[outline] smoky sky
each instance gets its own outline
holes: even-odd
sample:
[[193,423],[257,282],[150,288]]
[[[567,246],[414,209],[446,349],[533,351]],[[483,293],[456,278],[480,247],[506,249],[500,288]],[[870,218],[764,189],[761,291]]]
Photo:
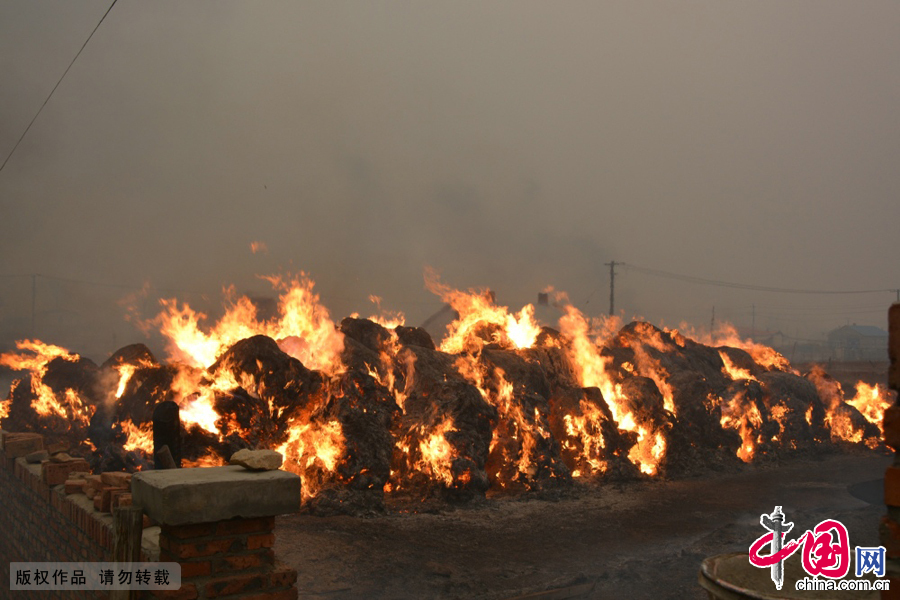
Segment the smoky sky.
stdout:
[[[900,5],[893,1],[725,2],[145,2],[118,0],[0,174],[0,320],[2,343],[31,333],[106,352],[140,337],[124,320],[115,300],[145,283],[193,302],[215,304],[222,285],[261,295],[268,287],[256,274],[308,271],[334,317],[373,312],[370,293],[419,324],[441,305],[423,286],[423,267],[433,266],[456,288],[493,288],[499,302],[517,309],[549,285],[568,292],[573,303],[594,316],[608,310],[610,260],[711,279],[778,287],[843,290],[900,288],[896,228],[900,215]],[[616,309],[657,322],[708,324],[714,306],[717,318],[748,325],[753,310],[757,326],[808,338],[849,322],[883,325],[892,293],[852,296],[766,294],[655,278],[621,267],[616,280]],[[110,3],[0,0],[0,157],[5,158]],[[31,328],[32,278],[36,272],[36,324]],[[253,241],[265,242],[267,252],[250,252]]]

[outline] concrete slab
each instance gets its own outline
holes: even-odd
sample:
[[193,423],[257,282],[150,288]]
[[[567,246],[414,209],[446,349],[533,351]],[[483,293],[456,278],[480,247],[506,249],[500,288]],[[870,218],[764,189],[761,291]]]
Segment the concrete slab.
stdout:
[[298,512],[301,502],[301,479],[295,474],[279,470],[267,471],[250,471],[240,466],[157,470],[135,473],[131,485],[134,505],[141,506],[150,517],[162,524],[177,525],[219,521],[238,517],[251,518],[279,515]]

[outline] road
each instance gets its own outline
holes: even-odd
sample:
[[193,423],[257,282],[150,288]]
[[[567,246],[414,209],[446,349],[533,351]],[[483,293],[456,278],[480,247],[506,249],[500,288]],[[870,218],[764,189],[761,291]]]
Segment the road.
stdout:
[[696,581],[702,559],[726,552],[744,551],[764,531],[759,524],[760,514],[780,505],[799,533],[827,518],[839,519],[848,527],[851,545],[878,546],[877,523],[886,510],[881,503],[880,480],[892,459],[884,454],[857,451],[850,454],[839,453],[777,465],[745,466],[740,473],[716,474],[675,481],[651,481],[601,486],[581,486],[552,498],[529,496],[488,500],[464,506],[427,507],[429,512],[402,511],[369,518],[343,516],[319,517],[302,514],[279,518],[276,527],[276,556],[298,570],[300,599],[344,600],[357,598],[400,599],[469,599],[500,600],[518,595],[588,581],[595,582],[594,591],[583,598],[707,598]]

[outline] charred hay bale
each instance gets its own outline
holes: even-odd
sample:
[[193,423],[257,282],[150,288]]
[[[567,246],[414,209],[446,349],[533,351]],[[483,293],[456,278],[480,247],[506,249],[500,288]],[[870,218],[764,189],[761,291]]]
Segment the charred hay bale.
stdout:
[[[724,364],[716,349],[679,336],[676,337],[646,322],[631,322],[623,327],[609,343],[610,347],[627,347],[635,351],[634,365],[638,374],[647,375],[644,369],[660,367],[670,376],[679,371],[694,371],[713,381],[725,379],[722,371]],[[644,355],[654,364],[644,365]]]
[[344,441],[344,451],[337,468],[337,475],[342,483],[352,490],[374,490],[380,498],[384,485],[390,477],[394,441],[390,431],[401,413],[391,393],[366,372],[347,371],[330,380],[328,399],[321,416],[326,420],[335,419],[340,422]]
[[112,442],[101,448],[97,448],[91,452],[87,459],[91,467],[92,472],[97,473],[116,471],[134,472],[153,468],[153,462],[148,453],[138,450],[126,450],[121,442]]
[[[671,476],[682,476],[702,471],[707,468],[720,469],[737,466],[740,462],[736,454],[741,445],[741,437],[736,431],[722,427],[722,396],[730,397],[727,386],[714,388],[708,379],[699,373],[690,371],[676,371],[667,382],[672,392],[675,409],[674,422],[668,437],[668,443],[664,462],[665,472]],[[759,397],[761,402],[762,393],[757,382],[752,382]],[[745,380],[736,385],[749,383]]]
[[182,369],[193,370],[189,367],[177,365],[156,365],[136,369],[125,385],[121,395],[118,399],[113,399],[112,405],[108,402],[98,407],[97,414],[101,414],[106,417],[108,422],[130,420],[137,425],[151,422],[153,409],[158,403],[171,398],[172,394],[172,384]]
[[394,329],[400,344],[406,346],[417,346],[431,350],[437,349],[429,333],[424,328],[418,327],[413,327],[399,326]]
[[98,380],[99,368],[94,362],[87,358],[79,356],[75,361],[68,360],[62,357],[57,357],[48,363],[42,381],[46,385],[58,395],[65,394],[67,389],[72,389],[84,400],[93,405],[103,396],[98,394]]
[[[498,419],[497,409],[485,401],[480,392],[461,376],[454,365],[455,357],[439,352],[416,346],[406,346],[397,354],[397,364],[406,365],[404,413],[394,431],[400,447],[407,448],[407,452],[398,449],[393,465],[399,480],[426,493],[441,489],[449,498],[463,500],[484,494],[489,485],[485,467],[493,431]],[[441,450],[442,439],[448,444],[449,456],[439,455],[434,462],[429,462],[422,451],[436,447]]]
[[769,369],[757,363],[749,353],[742,349],[726,346],[720,346],[715,349],[720,353],[725,355],[734,367],[747,372],[753,377],[758,379]]
[[217,454],[228,460],[231,455],[241,449],[270,448],[274,446],[278,428],[270,413],[267,400],[253,394],[240,387],[225,393],[215,393],[212,407],[219,416],[215,423],[216,428],[225,435],[217,449]]
[[811,449],[829,437],[825,429],[813,428],[807,420],[807,414],[813,415],[818,411],[824,411],[824,407],[815,387],[810,381],[794,374],[778,371],[766,372],[759,380],[765,393],[766,412],[763,418],[776,422],[779,427],[779,432],[767,440],[771,447],[784,451]]
[[621,383],[621,391],[626,399],[626,406],[639,424],[650,424],[654,430],[669,424],[670,417],[665,408],[664,399],[655,382],[647,377],[634,376],[624,378]]
[[318,393],[323,384],[323,378],[321,373],[307,369],[301,362],[282,351],[274,340],[264,335],[257,335],[237,342],[224,352],[208,370],[212,375],[222,370],[230,372],[237,382],[248,388],[246,391],[256,396],[272,407],[273,414],[280,416],[277,421],[283,424],[289,416],[298,409],[303,409],[312,397]]
[[550,392],[550,383],[540,362],[527,360],[528,353],[485,347],[479,358],[496,384],[499,376],[498,370],[502,371],[506,380],[520,386],[527,393],[549,398]]
[[9,409],[7,416],[2,421],[2,428],[9,431],[20,432],[40,432],[42,427],[40,421],[40,417],[32,407],[32,403],[38,398],[33,389],[33,375],[28,375],[13,381],[6,398]]
[[721,381],[715,386],[699,373],[691,371],[678,371],[671,376],[668,382],[673,394],[673,403],[675,407],[676,423],[673,433],[685,437],[687,441],[713,448],[722,447],[732,441],[731,436],[722,437],[720,399],[727,388],[725,381]]
[[499,420],[493,436],[494,442],[486,464],[491,484],[506,488],[521,487],[532,489],[569,481],[569,469],[561,459],[559,442],[549,431],[548,417],[550,410],[548,399],[550,395],[550,384],[540,364],[529,361],[515,351],[498,349],[486,346],[478,358],[487,376],[486,381],[489,397],[498,410]]
[[604,346],[600,348],[600,355],[609,361],[609,366],[619,372],[620,377],[626,377],[631,375],[634,369],[635,359],[635,351],[631,347],[615,346]]
[[813,384],[825,410],[820,411],[814,406],[811,427],[820,429],[822,437],[826,435],[824,430],[829,430],[828,434],[833,442],[844,440],[872,440],[871,445],[876,444],[881,438],[881,433],[879,427],[869,422],[854,406],[847,404],[844,400],[848,392],[843,389],[841,384],[816,364],[808,373],[804,374],[804,378]]
[[564,347],[565,341],[560,331],[547,326],[541,326],[540,330],[534,344],[535,347],[560,348]]
[[58,395],[32,373],[20,379],[14,380],[7,397],[9,404],[9,413],[2,423],[3,428],[11,431],[40,433],[44,436],[46,444],[61,444],[71,448],[83,443],[86,438],[92,408],[89,400],[85,400],[76,392],[63,393]]
[[340,330],[346,338],[353,339],[374,352],[377,353],[385,349],[391,338],[391,332],[382,326],[368,319],[363,319],[348,317],[342,320],[340,326]]
[[517,351],[519,355],[525,358],[528,362],[539,365],[551,389],[562,388],[580,388],[578,378],[564,350],[556,347],[533,347]]
[[111,355],[101,366],[101,369],[109,369],[123,364],[148,366],[157,365],[158,363],[155,357],[147,346],[142,343],[137,343],[122,347]]
[[599,475],[617,480],[632,479],[639,477],[639,470],[628,458],[628,453],[637,440],[636,434],[619,429],[607,404],[598,388],[554,388],[549,401],[550,411],[548,417],[549,430],[560,445],[560,457],[575,478]]
[[182,443],[181,448],[182,460],[191,463],[196,463],[200,461],[210,461],[210,464],[226,464],[231,455],[226,456],[227,448],[220,443],[219,436],[204,429],[196,423],[182,423]]
[[858,443],[864,441],[874,447],[882,443],[881,432],[878,426],[868,421],[860,411],[850,404],[842,403],[832,409],[830,417],[832,435],[831,440],[836,443]]
[[384,377],[386,368],[377,352],[353,338],[348,336],[344,338],[344,345],[340,356],[342,364],[349,370],[359,371],[367,373],[373,371],[378,373],[379,377]]

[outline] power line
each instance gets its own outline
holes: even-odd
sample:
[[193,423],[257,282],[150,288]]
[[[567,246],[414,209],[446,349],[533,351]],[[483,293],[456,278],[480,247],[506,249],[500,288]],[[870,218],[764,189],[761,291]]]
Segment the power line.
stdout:
[[900,293],[897,288],[892,288],[861,290],[822,290],[786,288],[745,284],[678,274],[657,269],[651,269],[620,262],[616,264],[639,273],[698,284],[766,292],[800,294],[819,294],[826,295],[849,294],[894,293]]
[[118,0],[114,0],[109,7],[83,44],[45,100],[32,119],[19,139],[14,146],[9,154],[0,166],[0,173],[2,171],[44,108],[71,68],[94,34],[105,19],[117,1]]

